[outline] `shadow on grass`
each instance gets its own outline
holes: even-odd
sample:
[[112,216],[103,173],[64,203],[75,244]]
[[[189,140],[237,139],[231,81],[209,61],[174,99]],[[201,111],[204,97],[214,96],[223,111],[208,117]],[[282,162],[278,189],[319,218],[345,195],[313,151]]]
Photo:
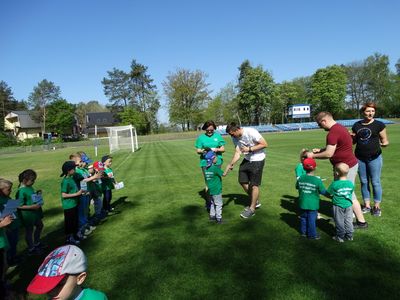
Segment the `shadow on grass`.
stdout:
[[249,196],[245,194],[223,194],[222,197],[224,198],[228,198],[226,202],[224,203],[224,207],[229,205],[232,201],[235,205],[240,205],[246,207],[244,206],[249,206],[250,202]]

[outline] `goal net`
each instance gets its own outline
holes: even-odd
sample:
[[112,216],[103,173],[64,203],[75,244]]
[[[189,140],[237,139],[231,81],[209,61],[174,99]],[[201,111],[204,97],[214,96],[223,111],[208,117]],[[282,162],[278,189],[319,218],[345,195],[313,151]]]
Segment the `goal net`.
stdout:
[[123,149],[127,149],[133,152],[138,149],[138,142],[137,137],[136,130],[131,124],[126,126],[105,127],[108,136],[110,153]]

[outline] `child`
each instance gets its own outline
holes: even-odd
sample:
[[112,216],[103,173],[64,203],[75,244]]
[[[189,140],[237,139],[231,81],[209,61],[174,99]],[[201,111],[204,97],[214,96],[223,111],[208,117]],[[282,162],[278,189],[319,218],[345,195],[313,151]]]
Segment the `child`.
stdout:
[[328,189],[328,193],[332,196],[333,210],[333,214],[335,223],[336,231],[336,235],[332,238],[338,242],[344,242],[344,240],[353,241],[353,221],[352,198],[352,194],[354,190],[354,185],[351,181],[347,180],[347,175],[349,171],[349,166],[344,163],[340,163],[335,166],[335,178],[339,178],[332,182]]
[[79,230],[78,235],[81,239],[90,234],[96,228],[89,224],[89,214],[90,196],[90,192],[88,187],[88,183],[99,178],[100,177],[95,175],[93,176],[91,175],[86,167],[88,163],[92,162],[89,158],[84,152],[80,152],[80,161],[76,169],[73,177],[78,187],[78,188],[82,190],[82,195],[80,196],[78,208]]
[[317,234],[316,227],[316,222],[320,199],[319,194],[327,195],[326,190],[320,178],[314,176],[314,171],[316,168],[316,163],[314,159],[310,158],[306,158],[303,162],[303,167],[306,172],[305,175],[300,176],[296,183],[296,187],[299,191],[299,204],[301,211],[300,219],[301,223],[300,231],[302,236],[307,237],[313,240],[317,240],[321,237]]
[[33,279],[27,287],[27,292],[34,294],[45,294],[52,299],[63,299],[96,300],[107,300],[106,295],[102,292],[87,288],[83,288],[82,286],[87,276],[87,258],[81,249],[73,245],[65,245],[53,250],[44,260],[38,270],[38,274]]
[[78,189],[78,188],[73,178],[75,171],[76,166],[74,161],[65,161],[62,167],[62,173],[59,177],[63,177],[61,184],[61,198],[62,206],[64,210],[64,220],[66,239],[66,243],[78,245],[80,243],[77,235],[78,231],[78,207],[79,197],[82,193],[82,190]]
[[208,151],[204,156],[207,162],[206,167],[204,171],[205,178],[209,193],[211,197],[211,203],[209,215],[209,219],[212,221],[216,221],[220,225],[222,222],[222,208],[223,204],[222,197],[222,178],[223,172],[220,167],[216,167],[217,158],[217,154],[213,151]]
[[37,175],[35,171],[31,169],[27,169],[18,175],[19,183],[19,187],[16,194],[16,199],[20,201],[20,205],[19,210],[22,224],[25,228],[25,240],[28,247],[28,255],[41,255],[43,246],[40,241],[40,236],[44,226],[42,221],[43,215],[42,206],[41,190],[35,191],[33,185],[37,177]]
[[114,189],[115,180],[114,176],[113,171],[111,168],[112,162],[112,157],[108,155],[104,155],[106,156],[103,156],[101,162],[103,163],[104,167],[104,175],[102,179],[103,197],[103,209],[107,212],[111,212],[115,209],[111,207],[112,193],[112,189]]
[[295,170],[296,180],[298,180],[301,176],[306,174],[306,172],[303,167],[303,162],[306,157],[307,159],[307,154],[308,150],[306,149],[302,149],[300,153],[300,162],[296,165]]
[[[3,218],[0,218],[0,299],[5,299],[6,292],[5,283],[5,276],[7,267],[6,262],[6,249],[8,245],[7,239],[5,233],[4,228],[13,222],[11,215],[9,215]],[[0,178],[0,212],[3,212],[4,206],[10,198],[12,187],[12,182],[6,179]]]
[[88,170],[91,175],[92,176],[96,175],[98,179],[88,182],[88,191],[89,189],[91,199],[93,199],[94,211],[94,215],[91,219],[92,224],[95,225],[99,224],[101,220],[104,216],[102,214],[102,200],[101,198],[102,194],[101,179],[102,173],[104,170],[103,166],[102,166],[101,162],[96,162],[92,165],[88,166]]

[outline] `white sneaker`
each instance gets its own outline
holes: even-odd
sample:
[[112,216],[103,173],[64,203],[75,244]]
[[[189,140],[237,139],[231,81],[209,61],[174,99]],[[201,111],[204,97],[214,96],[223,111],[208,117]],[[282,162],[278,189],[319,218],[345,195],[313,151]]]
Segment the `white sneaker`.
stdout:
[[256,207],[257,208],[261,207],[261,203],[257,200],[255,208]]

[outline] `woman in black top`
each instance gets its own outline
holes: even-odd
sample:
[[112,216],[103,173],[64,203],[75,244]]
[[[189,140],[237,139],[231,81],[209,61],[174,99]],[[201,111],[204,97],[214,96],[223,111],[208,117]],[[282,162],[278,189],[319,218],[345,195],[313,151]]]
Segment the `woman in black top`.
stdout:
[[[376,109],[376,105],[370,102],[365,104],[361,109],[364,119],[357,122],[352,126],[353,136],[353,140],[356,145],[355,154],[358,160],[359,167],[358,172],[361,185],[361,191],[364,202],[363,212],[366,213],[372,212],[373,216],[381,216],[381,211],[380,204],[382,200],[382,188],[380,179],[382,166],[383,163],[381,147],[386,147],[389,143],[387,136],[385,125],[381,122],[374,119]],[[374,202],[374,206],[371,212],[371,194],[370,183],[372,186]]]

